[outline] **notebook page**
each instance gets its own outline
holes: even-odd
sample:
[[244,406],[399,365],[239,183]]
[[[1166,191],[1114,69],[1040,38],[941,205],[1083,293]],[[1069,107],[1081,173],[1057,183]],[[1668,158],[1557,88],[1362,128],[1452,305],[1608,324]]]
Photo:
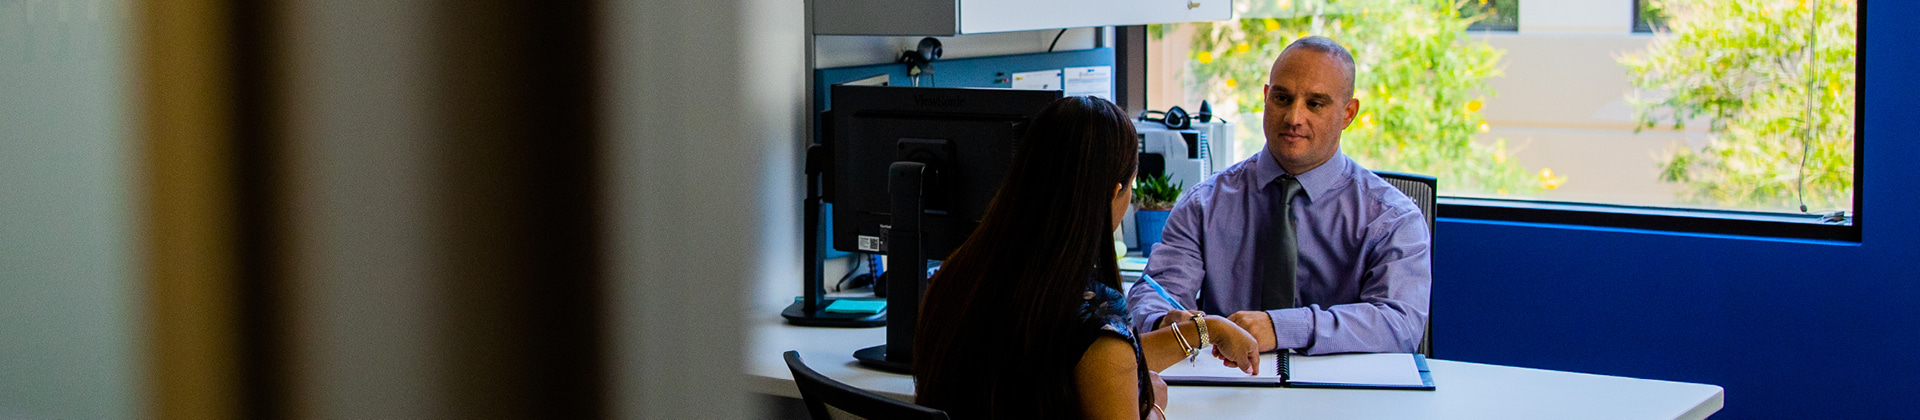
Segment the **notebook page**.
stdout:
[[1294,355],[1289,359],[1290,367],[1289,381],[1300,383],[1347,384],[1393,386],[1420,386],[1424,384],[1412,353],[1375,353],[1371,354],[1346,354],[1315,356]]
[[1164,378],[1207,378],[1240,379],[1267,381],[1278,381],[1276,352],[1261,355],[1258,378],[1251,377],[1237,368],[1223,366],[1222,360],[1212,355],[1211,347],[1201,349],[1201,355],[1191,362],[1183,359],[1159,373]]

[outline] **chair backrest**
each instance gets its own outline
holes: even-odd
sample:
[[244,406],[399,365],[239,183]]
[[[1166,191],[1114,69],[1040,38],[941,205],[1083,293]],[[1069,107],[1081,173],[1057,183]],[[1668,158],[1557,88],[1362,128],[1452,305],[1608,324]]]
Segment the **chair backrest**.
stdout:
[[[1419,208],[1426,220],[1431,239],[1436,227],[1437,178],[1423,175],[1380,171],[1373,172],[1401,191],[1412,199]],[[1430,358],[1434,356],[1431,345],[1432,329],[1432,304],[1430,300],[1428,320],[1419,351]]]
[[836,412],[862,419],[944,420],[949,418],[945,412],[911,404],[847,385],[827,377],[806,366],[796,351],[787,351],[783,355],[813,420],[828,420],[847,417],[835,416]]

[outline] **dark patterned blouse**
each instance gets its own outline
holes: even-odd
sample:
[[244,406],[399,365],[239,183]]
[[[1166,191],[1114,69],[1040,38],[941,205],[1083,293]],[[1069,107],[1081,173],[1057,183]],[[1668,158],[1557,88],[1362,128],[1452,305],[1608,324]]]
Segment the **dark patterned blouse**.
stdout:
[[1084,333],[1083,340],[1088,348],[1100,336],[1104,334],[1116,335],[1128,341],[1132,347],[1136,361],[1136,369],[1140,386],[1140,411],[1144,420],[1150,410],[1153,394],[1139,341],[1129,327],[1128,309],[1124,295],[1113,288],[1095,281],[1089,281],[1087,290],[1083,295],[1083,302],[1079,315]]

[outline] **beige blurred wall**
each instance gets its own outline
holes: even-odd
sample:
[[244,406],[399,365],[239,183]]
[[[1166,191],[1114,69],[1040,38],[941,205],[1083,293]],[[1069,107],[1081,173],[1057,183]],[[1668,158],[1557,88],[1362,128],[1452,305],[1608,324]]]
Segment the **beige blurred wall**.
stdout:
[[141,417],[137,303],[142,290],[135,278],[138,241],[133,224],[131,113],[129,109],[128,2],[115,0],[27,1],[0,1],[0,418],[85,418],[118,419]]

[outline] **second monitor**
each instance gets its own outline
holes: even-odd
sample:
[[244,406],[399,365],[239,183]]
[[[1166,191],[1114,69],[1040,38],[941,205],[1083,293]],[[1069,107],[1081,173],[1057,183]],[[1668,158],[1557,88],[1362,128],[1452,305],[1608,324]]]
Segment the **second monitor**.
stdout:
[[1061,91],[850,86],[834,86],[831,95],[831,117],[825,133],[833,155],[833,170],[827,175],[834,222],[832,247],[843,251],[885,253],[889,259],[886,275],[888,308],[887,345],[864,349],[855,355],[865,365],[905,373],[911,360],[912,335],[927,271],[926,259],[943,259],[963,243],[982,217],[1003,180],[1027,123],[1045,106],[1062,97]]

